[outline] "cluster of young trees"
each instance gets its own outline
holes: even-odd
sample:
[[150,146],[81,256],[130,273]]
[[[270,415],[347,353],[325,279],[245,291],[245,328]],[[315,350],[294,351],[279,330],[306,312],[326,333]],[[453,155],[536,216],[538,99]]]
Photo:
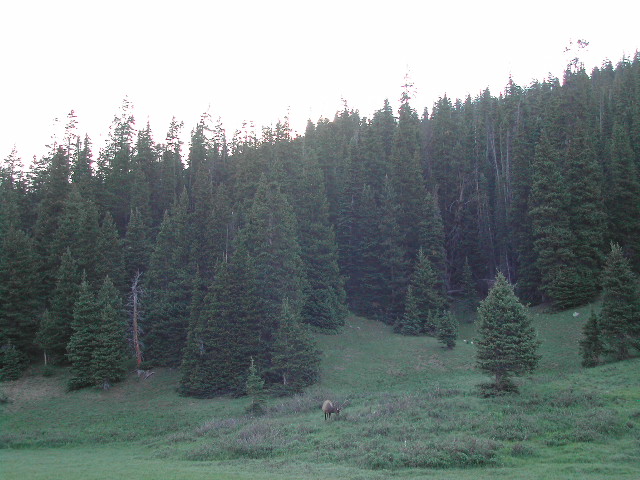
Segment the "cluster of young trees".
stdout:
[[[640,270],[640,54],[614,65],[609,62],[588,74],[574,62],[561,80],[554,77],[522,88],[511,81],[497,98],[487,90],[477,97],[453,101],[445,96],[419,116],[405,90],[396,113],[387,100],[369,119],[346,107],[333,118],[309,122],[304,135],[293,136],[286,120],[263,129],[260,136],[247,126],[228,139],[222,127],[204,115],[193,130],[187,151],[180,142],[181,124],[174,120],[163,143],[155,142],[149,125],[137,131],[128,101],[115,118],[106,147],[94,158],[89,137],[81,138],[72,112],[64,138],[52,143],[51,152],[25,171],[15,151],[5,159],[0,172],[0,342],[4,351],[46,356],[50,361],[73,361],[82,349],[106,342],[108,317],[121,327],[127,320],[124,298],[134,278],[140,278],[145,293],[137,328],[146,363],[182,367],[181,391],[190,395],[208,396],[244,390],[250,366],[270,385],[296,390],[317,378],[318,353],[309,338],[308,327],[331,332],[343,324],[347,309],[393,324],[400,333],[438,335],[448,347],[455,343],[455,323],[448,313],[448,298],[458,294],[470,305],[500,270],[525,302],[549,302],[558,309],[583,304],[598,295],[607,244],[616,241],[633,271]],[[99,360],[90,360],[92,375],[80,374],[80,383],[115,380],[97,373]],[[85,302],[95,307],[91,331],[81,327]],[[103,297],[106,277],[119,295],[120,307]],[[130,326],[117,335],[131,337]]]

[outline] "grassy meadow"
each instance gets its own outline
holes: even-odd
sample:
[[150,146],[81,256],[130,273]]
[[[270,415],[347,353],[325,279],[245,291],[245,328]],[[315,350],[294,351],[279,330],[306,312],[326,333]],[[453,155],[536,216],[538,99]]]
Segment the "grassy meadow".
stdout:
[[[339,335],[317,335],[323,354],[322,381],[300,396],[268,399],[266,415],[252,418],[244,413],[249,399],[222,398],[207,400],[179,397],[175,391],[179,372],[162,368],[146,381],[132,376],[108,391],[92,389],[66,393],[67,370],[58,368],[44,377],[42,369],[35,366],[24,379],[0,384],[0,477],[4,480],[100,479],[121,478],[152,479],[480,479],[640,479],[640,358],[590,369],[581,369],[578,348],[581,327],[590,310],[585,306],[575,318],[572,311],[551,314],[535,309],[530,310],[541,341],[542,362],[536,373],[516,380],[522,394],[488,399],[479,397],[476,385],[488,379],[475,369],[474,325],[462,324],[458,344],[453,350],[446,350],[433,338],[400,336],[381,323],[351,316]],[[340,416],[325,423],[320,404],[328,398],[347,405]]]

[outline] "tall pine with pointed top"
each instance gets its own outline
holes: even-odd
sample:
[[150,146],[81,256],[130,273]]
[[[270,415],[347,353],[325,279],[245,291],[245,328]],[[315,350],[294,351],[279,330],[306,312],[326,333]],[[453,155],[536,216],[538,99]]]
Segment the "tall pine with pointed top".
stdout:
[[629,261],[625,256],[621,247],[617,244],[612,244],[610,253],[607,257],[602,277],[603,300],[599,320],[601,336],[606,352],[614,355],[617,359],[622,360],[628,358],[632,347],[640,347],[640,296],[637,277],[632,272]]
[[98,322],[94,347],[91,353],[92,378],[95,385],[106,390],[114,383],[122,379],[126,373],[125,364],[127,357],[127,342],[126,338],[127,324],[120,294],[109,277],[106,277],[96,299],[99,311]]
[[478,309],[479,324],[476,359],[476,364],[479,369],[494,376],[494,382],[485,388],[485,393],[500,393],[506,391],[518,391],[510,379],[513,376],[533,371],[537,366],[539,359],[537,352],[539,344],[525,306],[518,299],[515,295],[512,287],[502,273],[498,273],[493,287],[484,301],[482,301]]
[[288,393],[299,393],[303,388],[312,384],[317,380],[319,373],[320,353],[314,344],[306,326],[302,324],[300,320],[291,309],[287,299],[284,299],[278,328],[274,340],[270,373],[276,376],[281,391]]
[[582,328],[583,337],[580,341],[579,345],[582,358],[582,366],[587,367],[593,367],[599,365],[601,361],[601,356],[605,350],[602,341],[602,336],[600,326],[599,315],[592,311],[588,320]]
[[74,390],[93,385],[94,379],[92,364],[92,356],[96,344],[99,325],[100,308],[95,296],[91,290],[86,278],[83,278],[80,287],[78,297],[74,305],[72,335],[67,346],[67,353],[71,366],[72,377],[67,385],[69,389]]

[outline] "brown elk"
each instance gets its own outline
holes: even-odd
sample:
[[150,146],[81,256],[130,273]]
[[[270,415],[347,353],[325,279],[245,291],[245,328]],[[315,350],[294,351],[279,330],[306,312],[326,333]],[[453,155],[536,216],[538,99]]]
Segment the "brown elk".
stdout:
[[322,405],[322,410],[324,413],[325,417],[325,421],[331,418],[331,414],[334,413],[337,415],[340,413],[341,407],[337,407],[339,406],[333,404],[330,400],[325,400]]

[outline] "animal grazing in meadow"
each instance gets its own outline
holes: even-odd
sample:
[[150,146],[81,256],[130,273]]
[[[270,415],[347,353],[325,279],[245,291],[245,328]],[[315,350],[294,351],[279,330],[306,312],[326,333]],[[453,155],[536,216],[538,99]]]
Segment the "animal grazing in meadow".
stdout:
[[322,410],[324,413],[325,417],[325,421],[331,418],[331,414],[333,413],[337,415],[340,413],[341,407],[338,406],[333,404],[330,400],[325,400],[322,405]]

